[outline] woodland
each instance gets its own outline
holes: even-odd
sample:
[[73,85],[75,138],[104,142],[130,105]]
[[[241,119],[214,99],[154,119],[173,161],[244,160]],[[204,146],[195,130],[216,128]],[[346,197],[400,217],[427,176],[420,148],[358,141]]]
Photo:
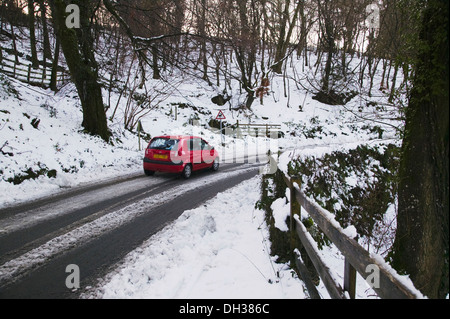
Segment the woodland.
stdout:
[[[408,273],[416,286],[431,298],[446,298],[449,287],[449,95],[449,61],[448,32],[449,2],[445,0],[398,0],[382,1],[362,0],[65,0],[1,0],[0,11],[0,62],[6,49],[17,57],[20,53],[15,45],[19,41],[28,41],[31,49],[29,59],[33,67],[45,65],[52,69],[51,90],[58,91],[57,71],[61,64],[66,65],[79,97],[83,113],[83,127],[86,133],[101,137],[106,143],[111,139],[106,110],[116,107],[102,95],[102,90],[124,89],[134,92],[140,106],[124,125],[135,130],[139,118],[153,107],[148,96],[156,93],[145,85],[147,78],[159,79],[169,84],[180,80],[178,74],[188,74],[222,90],[212,102],[225,106],[231,92],[231,80],[239,82],[244,103],[231,106],[236,109],[251,109],[257,100],[262,100],[273,75],[285,77],[292,73],[298,76],[290,79],[298,86],[313,88],[314,98],[328,105],[342,105],[359,93],[358,89],[364,87],[370,95],[381,90],[389,96],[389,104],[399,109],[405,125],[401,132],[402,144],[398,182],[398,227],[391,261],[396,269]],[[313,52],[315,57],[312,74],[305,75],[289,63],[292,57],[303,57],[304,67],[311,67],[310,56]],[[375,71],[382,68],[381,87],[374,87]],[[401,81],[401,91],[406,92],[407,100],[401,99],[396,81]],[[21,27],[29,29],[29,33],[17,34]],[[133,69],[125,62],[131,57]],[[289,87],[285,86],[284,94],[289,96]],[[75,5],[76,10],[67,10],[69,5]]]

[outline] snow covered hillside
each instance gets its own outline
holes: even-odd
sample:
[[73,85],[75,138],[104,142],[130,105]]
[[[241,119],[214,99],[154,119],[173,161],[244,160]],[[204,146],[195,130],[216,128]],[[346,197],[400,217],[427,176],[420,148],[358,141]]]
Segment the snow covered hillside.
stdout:
[[[226,108],[239,103],[239,95],[232,99],[229,106],[219,107],[210,101],[217,91],[194,77],[178,84],[176,91],[141,121],[144,130],[151,136],[170,134],[190,134],[203,135],[224,154],[221,159],[231,161],[246,154],[265,153],[270,147],[273,153],[300,148],[302,154],[322,154],[337,149],[354,147],[360,143],[382,143],[395,142],[397,138],[395,127],[401,124],[389,118],[380,123],[377,119],[387,115],[394,117],[389,109],[380,112],[384,97],[372,98],[381,104],[367,102],[366,98],[356,98],[344,107],[325,105],[314,100],[311,93],[301,89],[292,89],[289,98],[283,96],[282,79],[274,77],[271,92],[262,106],[256,101],[250,113]],[[57,93],[37,87],[32,87],[1,74],[0,100],[1,160],[1,187],[5,190],[1,195],[1,205],[12,204],[38,196],[47,195],[66,187],[70,187],[89,181],[111,177],[124,173],[128,174],[140,171],[141,160],[146,141],[123,128],[122,117],[118,116],[108,125],[113,132],[113,145],[106,144],[99,139],[82,133],[82,113],[74,86],[70,83]],[[264,138],[249,137],[244,139],[225,138],[223,147],[221,136],[205,126],[221,108],[227,117],[226,125],[254,123],[261,124],[280,124],[284,137],[271,142]],[[188,105],[184,108],[177,107],[178,115],[174,118],[175,105]],[[191,126],[193,118],[202,126]],[[119,113],[127,106],[123,100]]]
[[[84,294],[84,298],[307,298],[303,284],[286,264],[278,264],[270,253],[267,231],[262,212],[254,207],[260,196],[261,177],[257,177],[219,195],[199,208],[184,213],[180,218],[126,257],[118,269],[105,278],[100,279],[98,287],[92,287]],[[257,99],[250,111],[236,108],[243,100],[238,83],[234,81],[230,101],[221,108],[210,101],[221,90],[195,77],[180,75],[172,86],[170,95],[165,97],[141,122],[147,137],[168,134],[187,134],[202,135],[217,148],[223,161],[231,162],[246,155],[264,154],[269,150],[279,158],[278,167],[286,172],[290,161],[299,157],[324,155],[337,150],[350,150],[362,144],[372,145],[399,144],[397,128],[402,125],[396,110],[388,104],[386,94],[378,91],[370,98],[364,89],[345,106],[329,106],[316,101],[307,86],[296,86],[293,73],[289,81],[289,94],[285,94],[286,79],[276,76],[272,77],[269,92],[261,105]],[[83,133],[81,108],[74,85],[68,84],[56,94],[50,90],[30,86],[0,73],[0,208],[63,191],[68,188],[130,174],[142,174],[142,157],[146,142],[135,133],[125,129],[123,125],[127,104],[125,99],[120,101],[118,92],[104,92],[104,100],[119,101],[116,116],[108,124],[113,134],[112,144],[108,144],[98,138]],[[276,140],[252,136],[237,138],[233,135],[223,137],[208,125],[220,110],[226,115],[225,125],[244,124],[279,124],[283,134]],[[341,278],[343,271],[343,257],[332,247],[328,247],[322,252],[331,265],[335,265],[336,276]],[[365,298],[372,294],[365,282],[359,278],[358,297]],[[288,212],[288,206],[279,201],[275,207],[282,216]],[[168,84],[162,80],[149,80],[148,86],[163,87]],[[319,292],[328,297],[322,284]],[[381,87],[378,75],[374,87]],[[110,118],[114,109],[109,109],[107,114]],[[307,70],[308,75],[312,77],[312,70]]]

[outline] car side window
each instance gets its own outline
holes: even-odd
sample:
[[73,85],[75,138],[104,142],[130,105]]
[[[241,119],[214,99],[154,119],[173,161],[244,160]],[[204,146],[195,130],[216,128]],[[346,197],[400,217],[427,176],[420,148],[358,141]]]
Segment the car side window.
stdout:
[[196,138],[195,140],[194,138],[194,150],[199,151],[197,150],[201,150],[201,139]]
[[206,141],[202,139],[201,142],[201,149],[204,150],[209,150],[211,149],[209,145]]
[[195,139],[190,139],[188,142],[188,150],[191,151],[196,151],[201,150],[201,140],[197,138],[193,138]]

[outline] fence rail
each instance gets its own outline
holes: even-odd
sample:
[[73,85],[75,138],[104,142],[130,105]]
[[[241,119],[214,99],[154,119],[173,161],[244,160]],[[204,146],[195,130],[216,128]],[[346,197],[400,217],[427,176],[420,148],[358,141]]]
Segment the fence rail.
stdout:
[[[39,68],[33,68],[31,63],[27,64],[21,62],[14,59],[10,59],[5,57],[0,54],[0,71],[6,74],[15,78],[20,81],[28,83],[34,85],[45,86],[49,86],[51,81],[51,75],[52,71],[51,68],[39,66]],[[57,80],[57,83],[62,84],[69,80],[69,75],[62,71],[58,71],[56,76]]]
[[248,135],[257,137],[261,135],[265,135],[267,137],[271,137],[272,134],[276,134],[277,137],[280,132],[281,132],[281,125],[279,124],[242,124],[237,121],[236,126],[236,127],[238,131],[241,135]]
[[[370,253],[366,250],[354,239],[348,236],[331,214],[306,196],[299,186],[299,178],[289,177],[282,173],[286,184],[290,188],[291,198],[291,236],[294,234],[298,236],[304,248],[332,298],[341,299],[355,298],[356,286],[356,271],[366,280],[372,280],[375,273],[377,282],[372,288],[380,298],[391,299],[412,299],[423,298],[422,294],[414,288],[413,283],[398,275],[385,261],[382,257]],[[300,209],[305,209],[325,235],[332,241],[345,257],[344,276],[344,281],[343,285],[337,282],[329,268],[322,259],[315,242],[299,218],[300,212],[296,206],[294,200],[300,205]],[[302,277],[307,277],[304,264],[297,250],[297,263]],[[320,297],[313,284],[306,280],[305,284],[312,297]]]

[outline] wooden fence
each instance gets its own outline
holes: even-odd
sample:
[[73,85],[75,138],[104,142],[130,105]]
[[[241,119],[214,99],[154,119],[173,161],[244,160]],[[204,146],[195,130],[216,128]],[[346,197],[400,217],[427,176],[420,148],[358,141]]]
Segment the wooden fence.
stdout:
[[[332,214],[307,197],[300,188],[298,178],[289,177],[282,173],[285,181],[290,190],[291,206],[291,236],[296,235],[300,238],[302,245],[327,289],[331,298],[342,299],[355,298],[356,286],[356,271],[367,281],[373,283],[372,288],[380,298],[391,299],[415,299],[423,297],[421,293],[415,289],[411,282],[400,276],[388,265],[382,257],[370,253],[361,246],[357,241],[346,234]],[[321,230],[334,244],[345,257],[344,274],[344,281],[342,286],[335,278],[329,268],[323,260],[315,242],[299,218],[301,208],[305,209]],[[299,271],[312,298],[321,298],[315,286],[310,280],[308,272],[297,249],[296,251],[298,257],[296,261]]]
[[[21,62],[14,59],[12,59],[2,56],[0,52],[0,72],[4,73],[15,78],[20,81],[28,83],[34,85],[45,87],[49,87],[51,80],[51,68],[40,65],[39,68],[33,68],[31,63],[27,64]],[[65,83],[70,79],[69,75],[65,71],[59,70],[57,74],[57,81],[58,85]]]
[[281,125],[279,124],[242,124],[237,121],[236,126],[236,130],[237,128],[238,135],[247,135],[256,137],[263,136],[270,137],[274,137],[271,135],[276,134],[277,138],[279,136],[278,135],[281,131]]

